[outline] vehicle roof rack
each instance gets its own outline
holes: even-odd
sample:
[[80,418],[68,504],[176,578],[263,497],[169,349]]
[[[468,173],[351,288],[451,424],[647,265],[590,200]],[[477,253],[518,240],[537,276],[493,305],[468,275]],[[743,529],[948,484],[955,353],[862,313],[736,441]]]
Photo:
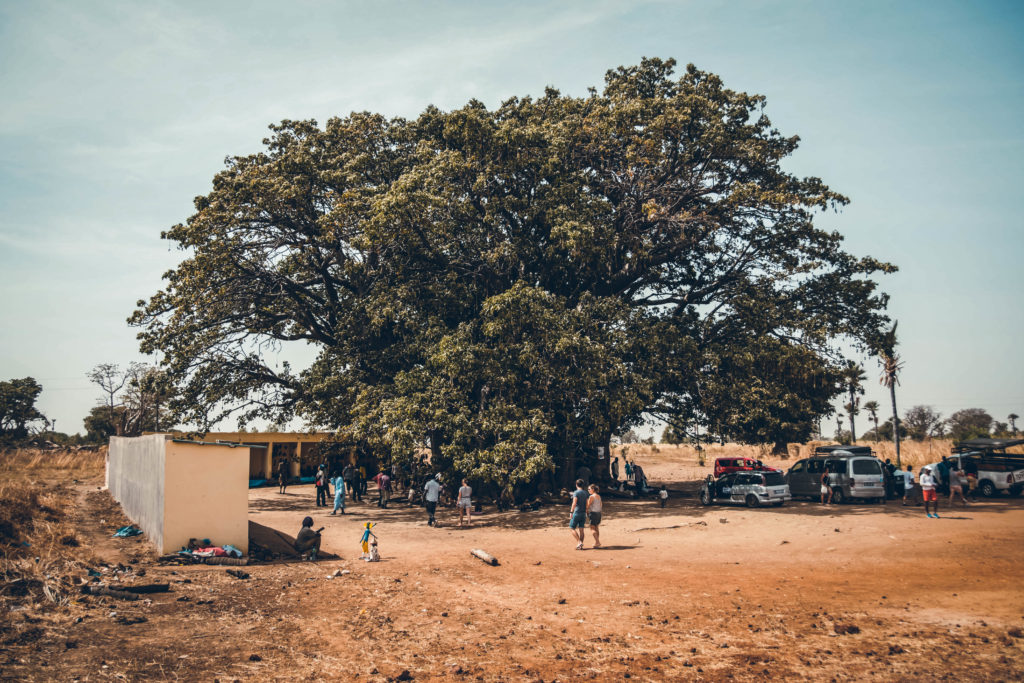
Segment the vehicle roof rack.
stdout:
[[955,447],[956,451],[971,450],[1002,450],[1014,446],[1024,444],[1024,439],[977,438],[961,441]]

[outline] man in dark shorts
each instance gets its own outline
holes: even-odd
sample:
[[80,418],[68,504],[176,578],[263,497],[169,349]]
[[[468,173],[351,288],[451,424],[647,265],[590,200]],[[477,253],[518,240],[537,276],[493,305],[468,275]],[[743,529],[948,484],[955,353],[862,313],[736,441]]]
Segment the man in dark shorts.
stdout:
[[587,500],[589,496],[586,490],[584,490],[584,483],[582,479],[576,479],[576,490],[572,493],[572,497],[570,511],[570,521],[569,526],[574,538],[577,540],[576,550],[582,550],[584,545]]

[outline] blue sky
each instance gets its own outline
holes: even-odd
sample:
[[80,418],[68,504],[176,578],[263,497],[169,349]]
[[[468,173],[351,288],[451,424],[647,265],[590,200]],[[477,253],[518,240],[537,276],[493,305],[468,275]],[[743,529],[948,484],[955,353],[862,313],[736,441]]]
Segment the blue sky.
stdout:
[[[946,415],[963,407],[983,407],[999,420],[1024,411],[1022,221],[1024,210],[1024,135],[1019,126],[1024,105],[1024,4],[1012,2],[375,2],[174,2],[78,2],[0,2],[0,379],[33,375],[45,386],[39,404],[61,431],[76,431],[99,395],[84,374],[99,362],[143,361],[126,320],[137,300],[152,295],[181,256],[159,238],[160,231],[190,216],[192,197],[206,193],[225,156],[256,152],[269,124],[285,118],[326,118],[360,109],[413,117],[430,104],[450,110],[475,97],[494,107],[509,95],[538,95],[548,84],[575,96],[601,84],[605,70],[650,56],[669,57],[718,73],[730,88],[767,95],[767,114],[784,133],[801,135],[802,147],[788,163],[793,172],[820,177],[853,200],[841,213],[822,216],[821,225],[844,233],[849,250],[895,262],[902,271],[883,280],[900,331],[905,362],[900,408],[927,403]],[[886,404],[870,359],[868,396]]]

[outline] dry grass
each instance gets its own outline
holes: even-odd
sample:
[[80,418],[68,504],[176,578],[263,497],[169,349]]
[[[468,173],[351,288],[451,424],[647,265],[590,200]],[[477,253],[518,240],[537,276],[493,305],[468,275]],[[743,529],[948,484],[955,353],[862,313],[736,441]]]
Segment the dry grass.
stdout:
[[102,477],[105,452],[45,452],[21,450],[0,454],[0,586],[0,609],[9,611],[16,607],[26,612],[66,605],[74,593],[75,578],[83,575],[97,559],[83,550],[73,517],[77,502],[77,492],[65,485],[74,481],[96,481]]
[[42,451],[31,449],[23,449],[0,452],[0,480],[9,481],[41,481],[55,483],[76,481],[86,483],[101,482],[104,474],[106,454],[106,446],[96,451]]

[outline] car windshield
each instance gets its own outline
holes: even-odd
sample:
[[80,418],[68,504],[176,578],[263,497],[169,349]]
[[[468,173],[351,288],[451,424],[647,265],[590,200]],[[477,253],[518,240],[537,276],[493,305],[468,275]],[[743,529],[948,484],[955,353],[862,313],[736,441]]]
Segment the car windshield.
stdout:
[[879,462],[873,459],[858,459],[853,461],[853,474],[858,475],[877,475],[881,474],[881,470]]
[[764,480],[766,486],[776,486],[785,484],[785,479],[782,473],[778,472],[767,472],[763,474]]

